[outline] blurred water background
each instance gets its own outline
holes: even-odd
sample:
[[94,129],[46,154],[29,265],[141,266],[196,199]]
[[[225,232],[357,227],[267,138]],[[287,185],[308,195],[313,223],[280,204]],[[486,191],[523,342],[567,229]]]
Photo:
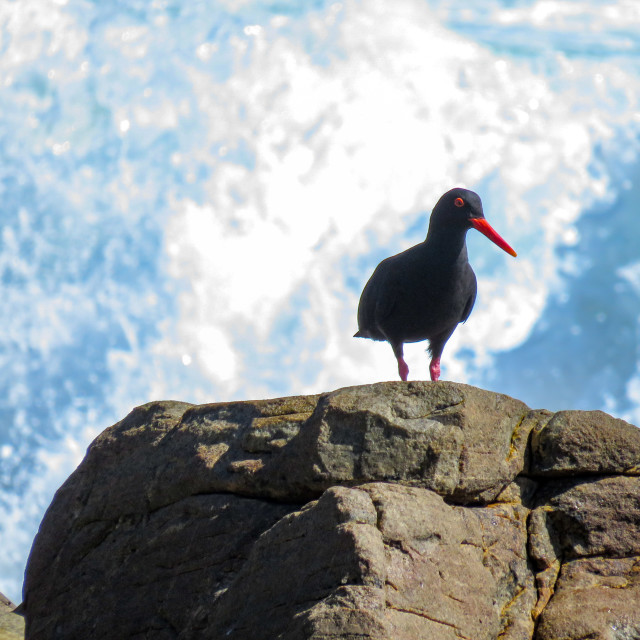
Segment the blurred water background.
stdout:
[[[634,0],[482,0],[471,4],[449,0],[344,1],[242,0],[3,0],[0,13],[0,590],[19,602],[25,560],[40,520],[56,489],[79,463],[90,440],[137,405],[157,398],[204,402],[306,393],[396,378],[395,361],[388,345],[352,339],[359,291],[379,260],[424,239],[430,209],[443,191],[460,184],[478,191],[491,224],[520,254],[515,261],[472,230],[467,240],[479,282],[479,296],[471,319],[456,332],[443,354],[443,377],[514,395],[533,407],[598,409],[640,423],[640,187],[640,5]],[[423,344],[406,348],[412,379],[429,377]]]

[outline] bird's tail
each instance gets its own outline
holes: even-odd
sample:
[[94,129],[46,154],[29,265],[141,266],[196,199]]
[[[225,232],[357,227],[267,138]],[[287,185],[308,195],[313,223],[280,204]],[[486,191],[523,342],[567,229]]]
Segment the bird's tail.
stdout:
[[352,336],[358,338],[365,338],[377,341],[383,341],[387,340],[387,337],[379,333],[374,333],[370,330],[366,329],[360,329]]

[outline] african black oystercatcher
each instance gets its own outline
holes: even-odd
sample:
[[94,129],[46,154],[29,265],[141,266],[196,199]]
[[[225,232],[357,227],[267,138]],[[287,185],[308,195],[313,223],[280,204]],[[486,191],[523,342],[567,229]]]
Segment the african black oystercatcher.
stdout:
[[474,304],[477,290],[476,276],[468,261],[465,233],[472,227],[478,230],[506,252],[515,257],[516,253],[495,231],[485,219],[480,197],[470,190],[455,188],[442,195],[432,212],[425,241],[379,263],[363,290],[358,307],[358,331],[354,336],[389,342],[397,359],[400,378],[406,382],[409,370],[403,356],[403,343],[429,340],[431,380],[436,381],[440,375],[440,359],[445,345],[459,323],[467,321]]

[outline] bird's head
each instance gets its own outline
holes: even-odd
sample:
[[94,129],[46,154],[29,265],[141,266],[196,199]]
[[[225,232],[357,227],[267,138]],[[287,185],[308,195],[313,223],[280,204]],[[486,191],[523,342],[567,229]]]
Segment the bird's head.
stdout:
[[506,252],[515,257],[516,253],[510,246],[491,226],[485,218],[480,197],[475,192],[462,188],[455,188],[443,194],[434,207],[431,217],[430,225],[452,227],[459,227],[467,229],[472,227],[479,231]]

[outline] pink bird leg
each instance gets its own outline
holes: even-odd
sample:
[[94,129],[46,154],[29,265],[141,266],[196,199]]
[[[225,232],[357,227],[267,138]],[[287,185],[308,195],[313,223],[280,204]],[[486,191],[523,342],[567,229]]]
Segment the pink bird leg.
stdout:
[[429,367],[431,379],[433,381],[437,381],[440,376],[440,356],[432,359]]
[[409,370],[409,368],[402,356],[397,357],[398,366],[398,370],[400,377],[402,381],[407,381]]

